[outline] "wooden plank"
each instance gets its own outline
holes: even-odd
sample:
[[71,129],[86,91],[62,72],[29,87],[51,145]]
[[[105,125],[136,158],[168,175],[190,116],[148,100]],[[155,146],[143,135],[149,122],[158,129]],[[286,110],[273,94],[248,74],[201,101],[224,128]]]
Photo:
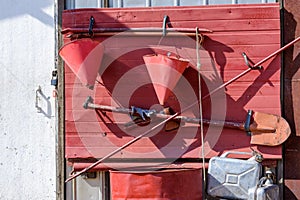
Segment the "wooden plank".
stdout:
[[[236,95],[234,96],[240,95],[246,91],[251,94],[252,93],[256,93],[254,94],[260,96],[269,95],[273,95],[277,96],[280,95],[279,86],[280,88],[280,82],[273,79],[272,82],[268,80],[264,81],[239,81],[235,84],[231,84],[225,88],[227,88],[227,94],[232,95]],[[72,98],[73,96],[86,98],[89,94],[85,94],[84,92],[81,92],[80,88],[74,88],[74,92],[73,93],[73,88],[68,87],[65,91],[66,93],[65,92],[67,98]],[[98,89],[97,87],[97,91],[91,96],[97,101],[98,99],[105,98],[111,98],[111,96],[106,89]],[[155,93],[150,92],[152,93],[147,96],[152,97]],[[125,97],[129,94],[124,94]],[[147,86],[146,88],[142,88],[147,90]],[[117,95],[121,97],[121,94]]]
[[[280,25],[277,19],[244,19],[240,20],[220,20],[204,21],[200,22],[198,21],[192,22],[194,21],[188,21],[172,22],[172,27],[179,28],[194,28],[196,27],[208,29],[214,32],[245,31],[269,30],[278,30]],[[107,28],[141,28],[139,27],[161,28],[162,25],[160,21],[156,23],[154,22],[150,23],[149,21],[145,27],[145,23],[133,23],[129,24],[109,23],[102,23],[101,25]],[[79,27],[89,27],[86,25],[82,25]]]
[[[96,23],[95,25],[97,28],[97,25],[101,27],[101,24],[105,22],[116,22],[125,24],[129,22],[162,22],[163,17],[167,11],[168,17],[169,15],[171,21],[182,21],[191,20],[192,15],[194,21],[220,20],[241,19],[245,18],[254,19],[275,19],[279,17],[278,4],[268,5],[260,5],[244,6],[228,6],[224,7],[220,6],[206,6],[184,7],[177,8],[171,7],[166,10],[165,8],[137,9],[114,9],[116,10],[108,9],[92,9],[76,10],[76,16],[73,11],[67,10],[63,13],[63,27],[70,26],[88,27],[90,15],[94,15]],[[180,15],[177,14],[180,12]],[[218,13],[217,15],[214,13]]]
[[249,82],[242,82],[238,84],[232,84],[226,87],[227,89],[226,93],[231,96],[240,96],[244,93],[246,93],[250,95],[261,96],[280,96],[280,90],[278,89],[280,85],[280,84],[279,80],[278,82],[272,82],[266,85],[264,82],[258,82],[260,83],[254,82],[255,83]]

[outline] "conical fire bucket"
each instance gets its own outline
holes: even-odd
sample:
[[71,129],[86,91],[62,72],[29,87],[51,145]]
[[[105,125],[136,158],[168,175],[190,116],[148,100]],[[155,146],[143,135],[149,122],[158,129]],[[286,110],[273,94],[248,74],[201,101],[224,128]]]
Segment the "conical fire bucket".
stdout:
[[147,55],[143,56],[144,61],[148,72],[152,82],[158,99],[160,104],[163,105],[166,101],[182,75],[184,71],[188,66],[189,62],[186,60],[180,59],[175,57],[167,56],[159,54],[154,54],[152,55]]
[[65,62],[79,79],[83,85],[87,86],[88,88],[93,89],[103,57],[104,49],[103,45],[99,42],[91,39],[79,39],[81,40],[76,40],[66,44],[60,49],[59,54]]

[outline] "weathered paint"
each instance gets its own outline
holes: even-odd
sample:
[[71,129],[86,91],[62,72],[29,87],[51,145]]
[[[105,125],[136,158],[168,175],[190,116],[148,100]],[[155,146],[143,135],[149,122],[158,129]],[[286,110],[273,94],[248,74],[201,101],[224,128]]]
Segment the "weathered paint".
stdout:
[[197,6],[201,5],[230,4],[242,4],[249,3],[247,4],[262,3],[274,3],[277,1],[275,0],[234,0],[236,1],[228,0],[203,0],[199,1],[191,0],[168,0],[164,1],[156,0],[134,0],[130,1],[118,0],[101,1],[101,0],[79,1],[70,0],[66,0],[66,9],[82,8],[101,7],[111,7],[115,8],[128,7],[147,7],[168,6]]
[[[299,56],[300,48],[300,44],[298,43],[284,53],[283,73],[283,77],[282,81],[283,85],[282,95],[283,103],[283,114],[291,126],[292,134],[288,141],[286,142],[284,154],[285,154],[284,169],[285,199],[300,199],[300,187],[299,189],[300,175],[299,171],[300,163],[300,150],[299,146],[300,138],[300,114],[299,110],[300,102],[299,94],[300,88],[300,83],[299,79],[300,75],[300,69],[299,71],[300,61]],[[300,2],[296,0],[285,0],[283,4],[283,10],[282,8],[283,16],[283,45],[289,42],[300,35],[300,17],[299,12]]]
[[[0,47],[1,51],[0,58],[0,66],[1,70],[0,77],[1,82],[0,97],[0,125],[1,129],[0,134],[0,147],[1,151],[0,160],[0,199],[11,200],[15,199],[48,200],[52,200],[56,198],[56,185],[55,130],[55,102],[52,96],[54,87],[50,85],[51,76],[51,72],[54,68],[54,51],[55,44],[54,33],[54,1],[47,0],[43,1],[33,0],[26,0],[22,1],[0,1],[1,10],[0,17],[1,34]],[[35,93],[39,85],[42,91]],[[36,106],[41,107],[38,111]]]
[[172,170],[164,170],[152,172],[133,172],[111,171],[110,175],[112,200],[135,199],[173,200],[202,200],[202,174],[201,170],[194,169],[176,170]]
[[[123,27],[136,28],[148,26],[153,27],[161,27],[163,16],[167,13],[174,28],[192,28],[197,26],[215,31],[205,37],[203,54],[201,56],[203,75],[207,77],[207,81],[214,82],[216,77],[224,82],[228,81],[247,68],[240,53],[246,52],[250,59],[257,62],[270,54],[279,48],[280,39],[279,34],[279,8],[278,4],[265,5],[213,6],[205,7],[150,9],[145,8],[135,9],[83,9],[64,11],[64,17],[63,28],[88,27],[91,14],[96,19],[95,28],[106,27]],[[82,109],[82,104],[90,93],[80,90],[81,85],[77,83],[73,73],[66,66],[66,157],[71,161],[96,157],[102,157],[114,150],[116,146],[121,146],[133,138],[120,130],[118,126],[130,121],[130,117],[119,117],[117,124],[110,120],[114,116],[109,113],[96,115],[96,120],[91,119],[95,112]],[[253,71],[248,75],[241,78],[227,87],[225,104],[221,99],[216,110],[221,109],[226,105],[227,111],[226,120],[244,121],[248,109],[280,115],[280,56],[277,56],[264,64],[264,71]],[[143,64],[142,56],[154,52],[149,50],[134,51],[120,56],[102,74],[101,80],[105,87],[98,84],[94,96],[96,103],[110,106],[112,99],[110,95],[120,78],[134,67]],[[249,144],[250,138],[242,132],[224,129],[211,150],[205,154],[207,158],[217,155],[227,150],[250,151]],[[125,149],[127,150],[115,155],[115,158],[132,158],[132,152],[144,153],[148,151],[155,151],[165,146],[175,136],[161,132],[150,138],[145,138]],[[138,89],[133,93],[130,104],[144,108],[158,103],[155,93],[150,84]],[[195,126],[183,126],[184,138],[191,143],[186,152],[180,156],[184,158],[199,158],[200,132],[194,137],[191,133]],[[134,71],[132,79],[127,81],[114,99],[122,104],[125,100],[129,87],[142,83],[149,79],[146,69]],[[273,147],[257,146],[252,147],[262,152],[265,158],[281,158],[281,146]],[[184,74],[196,92],[198,84],[195,66],[187,68]],[[152,38],[139,36],[132,39],[131,44],[147,45]],[[118,49],[129,49],[128,44],[120,42],[112,43],[108,52],[112,52]],[[211,114],[211,102],[203,101],[204,117],[209,118]],[[172,108],[179,109],[178,101],[174,97],[167,99]],[[208,76],[213,73],[209,68],[213,62],[220,77]],[[165,150],[169,153],[176,152],[178,146],[168,146]],[[190,97],[186,96],[184,100],[186,104],[192,103]],[[176,40],[176,46],[184,45],[184,41]],[[180,88],[180,83],[175,89],[184,92],[186,88]],[[95,37],[99,41],[105,41],[106,37]],[[207,93],[207,89],[204,84],[203,93]],[[132,134],[138,134],[140,130],[134,130]],[[107,142],[101,142],[102,138],[107,138]],[[168,40],[175,40],[171,36]],[[100,126],[103,131],[98,131]],[[65,42],[70,41],[66,37]]]

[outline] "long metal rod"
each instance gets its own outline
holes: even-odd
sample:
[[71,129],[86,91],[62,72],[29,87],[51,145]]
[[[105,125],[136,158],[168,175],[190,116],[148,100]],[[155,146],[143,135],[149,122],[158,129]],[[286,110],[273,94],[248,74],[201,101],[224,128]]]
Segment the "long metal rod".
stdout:
[[[127,37],[159,37],[163,36],[163,33],[161,32],[122,32],[122,34],[119,33],[121,32],[98,32],[100,33],[95,33],[94,32],[93,37],[99,37],[116,36],[114,35],[121,34],[118,36]],[[195,35],[194,33],[184,32],[168,32],[167,30],[166,35],[166,36],[173,37],[179,37],[186,36],[195,37]],[[81,38],[89,38],[92,36],[87,33],[72,33],[65,36],[68,38],[74,39]]]
[[298,37],[286,45],[279,49],[274,52],[268,56],[258,62],[251,68],[249,68],[235,77],[223,84],[218,87],[212,91],[208,94],[203,97],[203,99],[204,99],[214,94],[221,89],[225,87],[238,79],[242,77],[251,71],[252,71],[252,68],[255,68],[259,66],[267,61],[273,57],[280,53],[294,44],[300,40],[300,37]]
[[[132,32],[161,32],[161,34],[164,29],[162,28],[152,27],[154,28],[93,28],[93,32],[96,33],[118,32],[127,32],[125,31]],[[62,34],[71,33],[87,33],[89,32],[88,28],[67,28],[62,30]],[[195,36],[195,28],[166,28],[166,31],[169,32],[175,32],[190,33],[194,33]],[[199,32],[208,32],[208,33],[212,32],[211,30],[203,28],[198,28]]]
[[[138,136],[112,152],[102,158],[88,167],[82,170],[76,174],[72,176],[71,176],[64,182],[68,182],[93,168],[105,160],[109,158],[137,141],[146,136],[156,129],[160,127],[162,125],[178,116],[183,112],[186,111],[199,103],[196,100],[195,102],[191,104],[181,111],[174,114],[169,117],[153,127],[144,133]],[[283,47],[279,49],[262,60],[254,65],[254,67],[256,67],[260,65],[279,53],[288,48],[300,40],[300,36],[294,40]],[[228,85],[239,78],[251,71],[250,67],[249,69],[239,75],[238,76],[223,84],[214,90],[209,94],[203,97],[202,99],[204,99],[213,94],[222,88]]]

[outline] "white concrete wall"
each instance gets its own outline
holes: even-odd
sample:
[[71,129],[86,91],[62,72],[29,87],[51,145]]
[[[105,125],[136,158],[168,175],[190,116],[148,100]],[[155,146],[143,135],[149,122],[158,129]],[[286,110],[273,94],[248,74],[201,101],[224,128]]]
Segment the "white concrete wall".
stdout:
[[[0,106],[0,200],[40,200],[55,199],[56,194],[55,151],[55,108],[54,99],[52,95],[53,86],[50,86],[51,72],[54,67],[54,50],[55,46],[54,31],[54,1],[50,0],[24,0],[20,1],[14,0],[7,1],[1,0],[0,5]],[[35,107],[36,93],[35,91],[40,84],[45,98],[40,95],[39,105],[42,107],[42,112],[38,112]]]

